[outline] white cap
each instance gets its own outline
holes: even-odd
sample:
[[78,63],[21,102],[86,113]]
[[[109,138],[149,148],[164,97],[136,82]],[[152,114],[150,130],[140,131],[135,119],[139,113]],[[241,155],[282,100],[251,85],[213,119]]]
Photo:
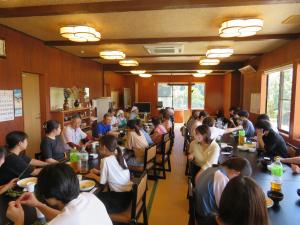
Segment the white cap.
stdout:
[[138,107],[134,106],[133,106],[131,110],[132,113],[133,111],[138,110]]
[[122,110],[118,110],[117,112],[117,116],[121,115],[119,114],[124,114],[124,111]]

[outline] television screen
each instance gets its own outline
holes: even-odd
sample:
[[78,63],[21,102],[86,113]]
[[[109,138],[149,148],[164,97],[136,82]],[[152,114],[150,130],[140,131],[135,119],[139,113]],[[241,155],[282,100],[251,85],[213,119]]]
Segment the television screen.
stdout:
[[136,102],[138,103],[134,103],[134,106],[138,107],[139,111],[139,112],[144,113],[150,113],[151,111],[151,104],[148,102]]

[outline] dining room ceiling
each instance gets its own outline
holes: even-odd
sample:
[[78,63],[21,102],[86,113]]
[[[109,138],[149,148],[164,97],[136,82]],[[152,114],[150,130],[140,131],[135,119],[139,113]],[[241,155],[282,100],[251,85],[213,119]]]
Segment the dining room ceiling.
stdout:
[[[234,55],[221,61],[225,63],[243,62],[271,51],[300,36],[300,23],[283,23],[288,17],[300,15],[300,1],[280,1],[283,4],[270,4],[278,1],[260,1],[265,3],[258,4],[259,1],[224,1],[232,3],[218,5],[220,1],[215,0],[209,1],[182,1],[174,0],[174,5],[163,5],[154,1],[141,0],[141,5],[132,7],[132,11],[126,8],[131,2],[136,5],[138,1],[88,0],[33,0],[29,1],[23,0],[0,0],[0,24],[7,26],[44,41],[46,45],[53,46],[77,56],[105,64],[118,64],[118,61],[108,61],[99,58],[99,52],[103,50],[122,50],[129,58],[134,56],[141,64],[186,63],[197,63],[205,54],[207,49],[211,47],[224,46],[234,48]],[[234,18],[260,18],[264,20],[263,29],[254,36],[246,38],[235,38],[227,39],[218,37],[218,30],[222,22]],[[88,25],[93,27],[102,34],[102,38],[99,42],[83,44],[71,42],[60,36],[59,28],[65,25]],[[179,43],[183,45],[183,53],[163,56],[149,55],[144,45],[153,44],[157,45]],[[93,3],[95,8],[104,4],[105,11],[99,9],[100,14],[89,8]],[[79,7],[78,13],[66,9],[62,11],[60,7]],[[46,6],[50,9],[47,13],[41,14]],[[85,9],[83,14],[80,10],[81,5]],[[27,9],[26,14],[19,13]],[[184,3],[183,8],[179,7]],[[110,5],[116,6],[110,8]]]

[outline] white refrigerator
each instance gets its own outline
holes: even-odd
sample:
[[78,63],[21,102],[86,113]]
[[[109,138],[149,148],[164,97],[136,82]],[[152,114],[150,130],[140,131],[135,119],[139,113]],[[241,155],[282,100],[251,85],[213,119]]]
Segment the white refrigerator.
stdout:
[[102,98],[94,99],[92,101],[93,107],[96,107],[97,117],[97,121],[100,122],[103,118],[104,114],[107,113],[110,108],[112,108],[112,101],[111,97],[100,97]]

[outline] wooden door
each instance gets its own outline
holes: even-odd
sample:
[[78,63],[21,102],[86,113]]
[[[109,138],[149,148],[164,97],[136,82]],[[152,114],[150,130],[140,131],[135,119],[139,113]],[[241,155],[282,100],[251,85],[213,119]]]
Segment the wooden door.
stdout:
[[29,138],[28,139],[28,147],[26,152],[29,157],[34,157],[34,154],[40,151],[41,133],[41,123],[40,100],[40,94],[39,79],[39,75],[26,73],[22,73],[22,83],[24,115],[24,130],[27,134]]

